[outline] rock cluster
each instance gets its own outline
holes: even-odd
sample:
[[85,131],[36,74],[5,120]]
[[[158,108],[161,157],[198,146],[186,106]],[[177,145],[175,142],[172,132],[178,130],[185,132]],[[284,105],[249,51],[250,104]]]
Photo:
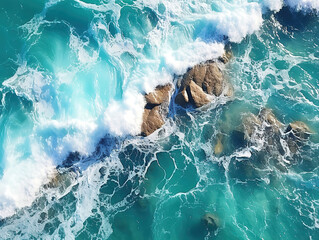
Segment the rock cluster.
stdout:
[[270,152],[275,149],[282,155],[286,154],[285,153],[285,143],[287,144],[289,151],[294,155],[298,150],[304,143],[308,139],[311,134],[311,130],[309,128],[304,122],[298,121],[290,123],[285,129],[284,125],[276,117],[270,109],[265,108],[260,111],[258,115],[250,114],[246,116],[243,120],[243,124],[245,136],[246,140],[253,142],[262,142],[265,148]]
[[[227,51],[223,56],[219,58],[219,62],[211,61],[199,64],[191,68],[182,76],[177,84],[175,103],[183,107],[191,106],[195,108],[201,107],[211,102],[216,97],[223,95],[228,96],[232,96],[233,92],[233,89],[231,85],[225,78],[219,66],[220,64],[224,64],[228,62],[231,56],[231,52]],[[146,104],[144,109],[143,120],[141,128],[141,136],[148,136],[161,127],[165,122],[164,116],[167,114],[172,90],[173,86],[169,84],[161,86],[157,86],[153,92],[145,95]]]
[[202,64],[199,64],[188,70],[186,74],[182,78],[179,84],[178,92],[175,99],[175,103],[183,107],[190,105],[196,108],[201,107],[211,102],[214,96],[219,96],[223,94],[227,96],[232,96],[232,89],[231,85],[227,82],[217,62],[207,62]]

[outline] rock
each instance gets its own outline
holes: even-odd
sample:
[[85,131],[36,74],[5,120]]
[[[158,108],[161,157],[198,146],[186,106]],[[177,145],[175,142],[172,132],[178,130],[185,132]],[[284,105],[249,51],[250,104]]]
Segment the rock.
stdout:
[[175,98],[175,103],[183,107],[187,107],[186,106],[189,102],[188,94],[187,94],[186,90],[183,90],[177,94]]
[[220,155],[222,153],[223,149],[223,145],[221,141],[222,136],[221,138],[220,134],[218,137],[217,135],[217,140],[216,144],[214,148],[214,151],[215,155]]
[[281,127],[282,129],[283,124],[277,119],[271,110],[267,108],[263,108],[260,112],[258,116],[259,118],[262,122],[266,122],[271,128],[277,132],[278,132]]
[[218,229],[219,225],[219,219],[214,215],[210,213],[205,214],[202,218],[202,221],[205,225],[209,231],[214,231]]
[[143,121],[141,127],[141,136],[147,136],[151,134],[161,127],[165,122],[163,117],[168,111],[170,96],[173,87],[170,83],[165,85],[160,85],[156,87],[154,91],[150,93],[145,95],[146,104],[144,108]]
[[252,136],[257,130],[261,125],[262,124],[259,118],[255,115],[251,113],[250,114],[246,116],[243,120],[243,124],[245,133],[245,139],[250,139]]
[[207,93],[211,95],[220,96],[222,92],[224,85],[224,78],[222,73],[216,62],[212,62],[210,63],[200,64],[195,66],[188,71],[184,76],[183,79],[183,83],[187,86],[192,82],[194,82],[200,87]]
[[223,63],[225,64],[228,63],[233,56],[231,49],[231,46],[230,45],[226,45],[225,48],[225,52],[221,57],[220,56],[218,60]]
[[259,112],[258,116],[254,115],[255,114],[250,114],[244,119],[243,123],[245,130],[245,135],[246,139],[252,138],[251,137],[251,136],[259,131],[260,133],[264,132],[264,134],[269,136],[264,136],[266,137],[270,137],[267,142],[271,145],[274,139],[271,137],[275,134],[279,134],[280,130],[283,126],[283,125],[275,116],[271,110],[271,109],[264,108]]
[[157,86],[155,90],[154,91],[150,93],[145,95],[146,102],[149,104],[155,105],[159,105],[163,103],[168,101],[170,96],[170,92],[172,88],[172,86],[171,84],[167,84],[162,86]]
[[207,62],[202,64],[199,64],[188,70],[184,75],[181,81],[177,84],[179,87],[179,91],[175,99],[175,103],[179,104],[180,106],[185,107],[190,104],[197,108],[207,104],[212,100],[211,96],[219,96],[223,94],[223,93],[227,96],[233,96],[233,89],[231,85],[226,81],[221,70],[216,62]]
[[312,132],[308,126],[303,122],[299,121],[296,121],[289,124],[285,131],[286,137],[286,139],[285,137],[289,149],[291,153],[296,154],[299,148],[299,147],[303,146],[304,142],[309,138],[312,133]]
[[60,188],[65,189],[72,184],[72,179],[75,179],[77,173],[69,171],[64,172],[60,172],[56,170],[52,175],[49,182],[43,186],[45,189],[52,188]]
[[227,83],[225,89],[226,89],[225,94],[225,96],[230,97],[232,97],[234,94],[234,90],[233,86],[229,83]]
[[158,129],[165,123],[161,114],[160,113],[160,107],[158,106],[153,107],[155,108],[149,109],[144,108],[143,121],[141,131],[142,136],[147,136],[151,134]]
[[297,138],[299,140],[307,140],[310,136],[312,133],[312,132],[308,126],[303,122],[299,121],[295,121],[295,122],[290,123],[287,128],[285,132],[286,133],[288,133],[289,137],[293,138]]
[[219,58],[218,60],[225,64],[229,62],[232,57],[233,56],[231,51],[230,50],[226,50],[224,54],[220,57]]
[[206,93],[195,83],[192,81],[191,81],[187,89],[187,92],[191,102],[198,108],[203,106],[211,102],[210,101],[210,100]]

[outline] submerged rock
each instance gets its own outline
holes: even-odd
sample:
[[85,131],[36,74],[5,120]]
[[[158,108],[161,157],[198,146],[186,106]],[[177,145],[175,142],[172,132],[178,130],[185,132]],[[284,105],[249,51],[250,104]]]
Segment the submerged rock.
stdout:
[[215,143],[214,151],[215,155],[220,155],[223,151],[222,137],[223,136],[219,135],[217,137],[216,145]]
[[216,231],[218,229],[219,225],[219,221],[218,217],[213,214],[209,213],[207,213],[202,217],[202,221],[206,227],[209,231]]
[[308,126],[303,122],[299,121],[295,121],[295,122],[290,123],[287,128],[285,132],[286,133],[292,138],[296,138],[300,140],[305,140],[309,138],[312,133],[312,132]]
[[312,133],[312,132],[308,126],[303,122],[299,121],[296,121],[289,124],[285,131],[286,137],[286,141],[289,149],[291,153],[295,154],[298,150],[310,136]]
[[199,64],[188,70],[184,75],[179,85],[179,89],[174,102],[183,107],[187,106],[187,104],[191,104],[194,107],[198,108],[203,106],[207,104],[212,101],[212,96],[219,96],[223,94],[230,97],[233,93],[232,87],[225,79],[221,70],[216,62],[208,62]]
[[243,120],[243,124],[245,135],[245,139],[249,139],[248,140],[252,137],[252,135],[256,133],[258,129],[261,125],[262,123],[260,119],[255,115],[251,113],[249,113]]
[[263,108],[260,112],[258,116],[261,121],[264,122],[275,131],[278,132],[283,126],[283,124],[276,118],[274,114],[271,110],[267,108]]
[[250,113],[247,117],[243,119],[243,124],[245,136],[249,143],[256,146],[258,150],[267,153],[263,162],[268,162],[272,161],[279,171],[287,171],[287,166],[291,165],[294,161],[294,156],[305,143],[312,133],[308,126],[305,123],[298,121],[290,123],[285,131],[284,125],[276,117],[270,109],[264,108],[259,113],[257,116]]
[[172,88],[173,88],[171,84],[167,84],[162,86],[157,86],[155,90],[154,91],[150,93],[145,95],[146,104],[144,110],[143,117],[143,121],[141,127],[141,135],[143,136],[147,136],[151,134],[163,126],[165,122],[164,119],[164,115],[167,113],[168,109],[169,100]]
[[61,172],[60,172],[56,170],[51,177],[49,182],[43,186],[45,189],[52,188],[60,188],[65,189],[69,186],[71,185],[72,181],[76,176],[76,173],[71,171]]

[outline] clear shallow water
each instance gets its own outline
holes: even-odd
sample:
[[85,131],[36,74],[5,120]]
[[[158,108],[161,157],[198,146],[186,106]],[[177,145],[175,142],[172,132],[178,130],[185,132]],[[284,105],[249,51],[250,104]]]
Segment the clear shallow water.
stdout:
[[[319,238],[318,203],[319,199],[318,156],[318,108],[319,20],[317,15],[309,9],[318,7],[315,1],[300,1],[299,9],[284,8],[278,13],[268,12],[268,6],[273,10],[282,8],[269,1],[257,3],[235,2],[140,2],[59,1],[26,3],[12,1],[12,6],[2,2],[1,36],[7,49],[1,55],[2,104],[1,109],[1,166],[2,170],[0,207],[2,217],[11,215],[16,207],[32,206],[18,210],[13,216],[2,219],[0,231],[3,238],[30,239],[206,239],[315,239]],[[217,56],[223,47],[222,35],[227,35],[232,42],[234,58],[224,69],[235,88],[235,100],[226,103],[221,99],[206,111],[185,111],[171,106],[172,113],[162,132],[147,139],[136,137],[122,138],[127,133],[134,134],[138,128],[142,93],[149,91],[158,84],[173,80],[173,74],[180,74],[193,64]],[[308,142],[296,156],[282,159],[292,162],[283,173],[271,161],[277,153],[263,152],[258,144],[250,144],[235,136],[245,113],[258,113],[262,107],[271,108],[279,120],[286,124],[299,119],[308,124],[314,133]],[[46,181],[47,174],[64,161],[69,151],[80,151],[81,161],[72,165],[71,170],[58,186],[53,188],[41,187]],[[219,217],[220,227],[216,233],[209,233],[201,222],[201,217],[209,211]],[[214,153],[214,147],[221,134],[224,152],[217,157]],[[298,1],[285,1],[294,8]],[[99,143],[106,133],[111,133]]]

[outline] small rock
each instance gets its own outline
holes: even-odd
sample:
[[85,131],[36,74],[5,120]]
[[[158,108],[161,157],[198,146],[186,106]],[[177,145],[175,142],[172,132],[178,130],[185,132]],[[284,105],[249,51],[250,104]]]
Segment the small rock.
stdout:
[[175,103],[183,107],[187,107],[186,106],[189,102],[188,94],[187,94],[186,90],[183,90],[177,94],[175,98]]
[[217,140],[214,150],[215,155],[220,155],[222,153],[223,149],[223,145],[221,141],[221,136],[219,136],[218,135]]
[[225,53],[220,57],[219,58],[218,60],[225,64],[228,63],[233,56],[232,52],[230,48],[231,47],[226,47]]
[[202,218],[202,221],[205,225],[209,231],[214,231],[218,229],[219,225],[219,219],[214,215],[210,213],[205,214]]
[[150,93],[145,95],[146,104],[144,108],[143,119],[143,121],[141,127],[141,135],[143,136],[147,136],[151,134],[161,127],[165,122],[163,117],[168,111],[169,102],[170,98],[170,94],[173,87],[170,83],[165,85],[157,86],[155,90],[154,91]]
[[282,128],[283,124],[277,119],[271,110],[267,108],[263,108],[260,112],[258,116],[259,117],[261,121],[265,122],[271,126],[275,131],[279,131],[280,128]]

